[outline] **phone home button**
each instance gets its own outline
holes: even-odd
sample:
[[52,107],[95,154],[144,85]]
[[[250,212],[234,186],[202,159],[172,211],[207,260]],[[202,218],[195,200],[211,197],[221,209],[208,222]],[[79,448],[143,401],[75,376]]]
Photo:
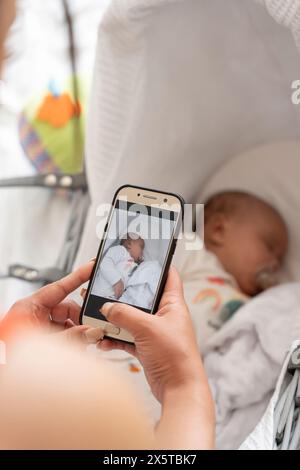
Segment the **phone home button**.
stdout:
[[104,330],[107,335],[107,333],[110,334],[119,335],[120,333],[120,328],[117,327],[111,324],[108,324],[109,325],[105,326],[105,329]]

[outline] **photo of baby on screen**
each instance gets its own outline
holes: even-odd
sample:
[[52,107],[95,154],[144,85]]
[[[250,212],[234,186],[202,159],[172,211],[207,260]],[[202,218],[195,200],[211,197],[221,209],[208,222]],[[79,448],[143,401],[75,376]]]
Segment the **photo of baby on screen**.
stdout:
[[92,294],[101,297],[116,300],[150,310],[152,306],[157,289],[162,269],[162,253],[159,255],[158,251],[166,253],[168,244],[167,240],[147,240],[147,252],[145,252],[145,240],[136,233],[127,232],[114,244],[104,251],[103,257],[100,263],[92,290]]

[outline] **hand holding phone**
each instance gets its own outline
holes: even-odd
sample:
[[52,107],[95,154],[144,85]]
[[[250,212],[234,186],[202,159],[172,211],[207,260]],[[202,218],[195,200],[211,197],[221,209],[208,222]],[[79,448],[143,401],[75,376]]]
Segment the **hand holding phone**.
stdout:
[[81,313],[81,322],[90,326],[103,328],[106,336],[128,342],[133,342],[132,336],[124,329],[119,328],[109,323],[101,313],[101,307],[106,302],[121,302],[134,306],[147,313],[154,314],[158,306],[162,294],[170,264],[174,253],[183,215],[183,200],[179,195],[130,186],[122,186],[115,195],[103,238],[99,250]]

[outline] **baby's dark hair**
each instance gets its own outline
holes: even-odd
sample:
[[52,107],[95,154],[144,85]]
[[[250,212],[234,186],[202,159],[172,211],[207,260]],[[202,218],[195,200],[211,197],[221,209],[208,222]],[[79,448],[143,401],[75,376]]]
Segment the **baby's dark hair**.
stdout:
[[143,249],[144,249],[145,243],[143,239],[137,235],[138,234],[128,232],[126,235],[121,238],[120,245],[126,247],[124,248],[128,248],[131,242],[136,241],[140,241]]
[[206,224],[211,218],[213,216],[217,214],[231,215],[238,211],[242,213],[245,209],[244,204],[254,204],[252,203],[265,204],[260,199],[248,193],[240,191],[224,191],[226,192],[219,193],[213,196],[205,203],[204,208],[204,223]]

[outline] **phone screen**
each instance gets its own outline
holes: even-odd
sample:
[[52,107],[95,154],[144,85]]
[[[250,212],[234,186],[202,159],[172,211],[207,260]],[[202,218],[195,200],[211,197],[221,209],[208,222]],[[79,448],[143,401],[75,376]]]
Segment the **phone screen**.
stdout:
[[178,212],[154,206],[147,206],[118,199],[113,209],[106,232],[106,236],[100,252],[83,314],[87,316],[101,320],[106,320],[99,311],[104,303],[108,301],[120,302],[132,305],[150,313],[153,309],[164,270],[172,244],[177,220],[179,216]]

